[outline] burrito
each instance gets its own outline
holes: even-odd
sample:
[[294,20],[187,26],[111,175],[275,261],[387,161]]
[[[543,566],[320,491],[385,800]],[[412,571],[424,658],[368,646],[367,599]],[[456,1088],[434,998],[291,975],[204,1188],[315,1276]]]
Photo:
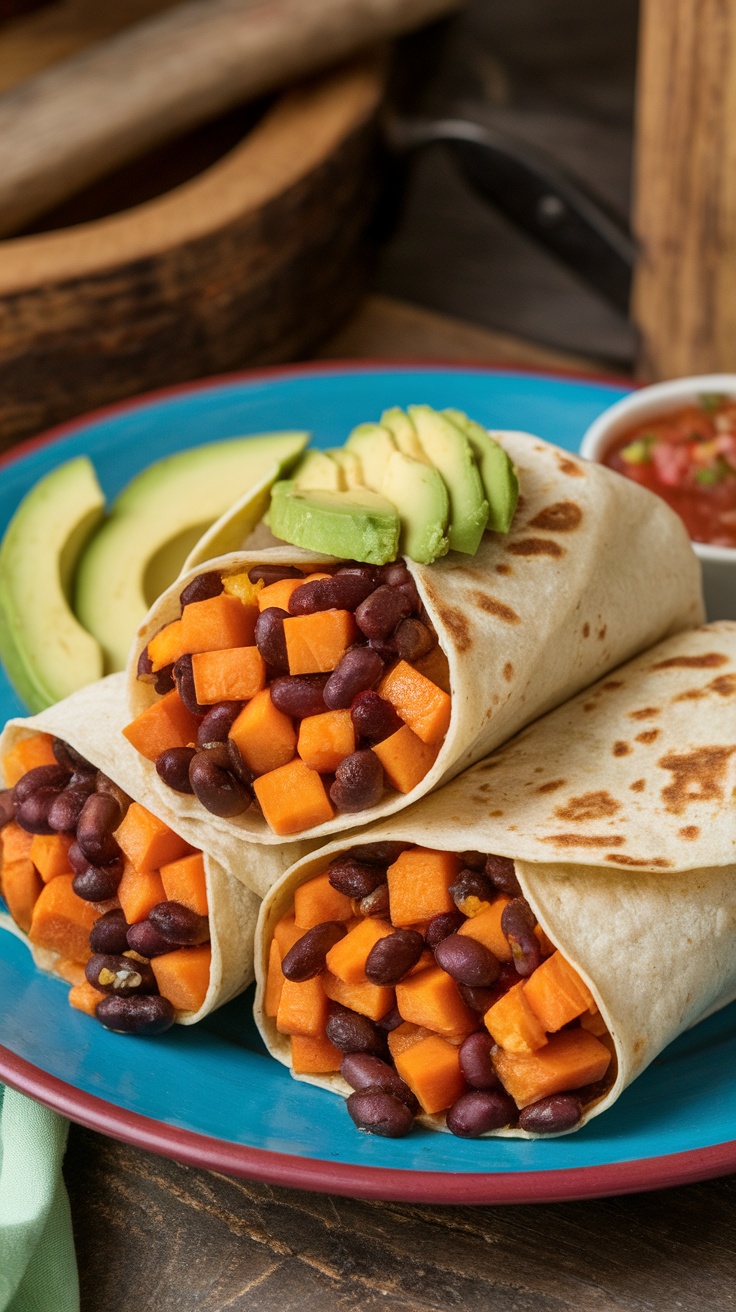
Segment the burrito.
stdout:
[[[125,718],[124,676],[119,674],[87,688],[33,718],[10,721],[0,737],[0,767],[7,790],[0,792],[0,890],[10,914],[0,914],[0,923],[26,940],[38,966],[70,984],[69,1002],[116,1032],[158,1034],[174,1023],[192,1024],[245,989],[253,978],[253,936],[260,899],[231,870],[177,833],[139,784],[136,755],[119,733]],[[244,864],[253,850],[243,843],[240,858]]]
[[466,1137],[494,1134],[525,1137],[570,1132],[611,1107],[622,1091],[678,1034],[736,998],[736,624],[722,622],[668,639],[529,728],[431,798],[349,840],[336,841],[293,866],[263,902],[256,937],[256,1020],[270,1052],[300,1078],[344,1094],[357,1128],[388,1135],[405,1134],[418,1114],[424,1123]]
[[428,566],[402,560],[377,568],[282,546],[258,553],[238,552],[187,573],[156,602],[137,638],[128,672],[132,720],[124,733],[140,755],[150,797],[169,800],[188,838],[207,811],[213,851],[224,861],[241,838],[272,845],[284,838],[313,840],[397,812],[483,757],[526,725],[645,647],[703,620],[699,568],[681,521],[662,501],[599,465],[585,463],[529,435],[509,433],[499,435],[517,470],[522,494],[510,533],[486,533],[475,556],[452,552]]

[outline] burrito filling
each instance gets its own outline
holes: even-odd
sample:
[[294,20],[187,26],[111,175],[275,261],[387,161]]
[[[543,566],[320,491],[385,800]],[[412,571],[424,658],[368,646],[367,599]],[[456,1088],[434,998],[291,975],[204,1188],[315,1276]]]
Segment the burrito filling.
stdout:
[[38,734],[19,741],[1,761],[9,789],[0,792],[0,891],[16,924],[35,946],[42,963],[70,984],[70,1005],[96,1017],[106,1028],[123,1033],[156,1034],[168,1029],[178,1017],[199,1011],[209,987],[211,955],[204,857],[59,738]]
[[410,794],[433,765],[449,727],[451,708],[448,665],[406,565],[400,561],[381,567],[349,564],[310,574],[290,566],[259,565],[236,575],[214,570],[197,576],[181,593],[181,616],[157,632],[139,657],[138,678],[153,685],[158,699],[125,728],[125,735],[174,791],[194,794],[208,811],[226,817],[241,815],[253,804],[276,834],[291,835],[331,820],[336,812],[358,813],[377,804],[386,790]]
[[339,1072],[352,1090],[346,1108],[358,1129],[395,1138],[408,1133],[418,1112],[442,1117],[451,1133],[470,1138],[513,1126],[538,1135],[571,1130],[611,1086],[614,1076],[613,1043],[589,988],[543,932],[521,892],[511,859],[476,852],[452,853],[392,842],[357,846],[295,890],[293,908],[278,921],[270,944],[264,1006],[279,1032],[290,1037],[292,1071],[305,1076]]

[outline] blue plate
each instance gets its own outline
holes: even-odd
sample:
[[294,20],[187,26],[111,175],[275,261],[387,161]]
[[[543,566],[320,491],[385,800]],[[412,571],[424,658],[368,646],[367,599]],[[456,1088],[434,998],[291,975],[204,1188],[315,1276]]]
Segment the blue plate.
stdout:
[[[502,1140],[467,1141],[418,1129],[404,1140],[392,1141],[357,1134],[340,1099],[291,1079],[284,1067],[267,1057],[251,1019],[251,994],[236,1000],[195,1028],[177,1028],[158,1039],[136,1040],[111,1034],[68,1006],[65,986],[35,971],[26,947],[13,934],[0,934],[0,1077],[81,1122],[125,1140],[201,1166],[302,1187],[385,1199],[473,1203],[550,1200],[640,1190],[702,1178],[736,1169],[736,1007],[728,1008],[673,1044],[605,1115],[572,1136],[545,1142]],[[14,451],[4,460],[0,500],[0,533],[22,497],[41,475],[77,454],[90,454],[109,499],[149,462],[184,448],[244,433],[284,428],[311,428],[317,446],[341,445],[351,427],[391,406],[418,402],[462,408],[489,427],[524,429],[574,451],[590,421],[629,389],[613,383],[484,368],[351,366],[329,365],[279,370],[178,389],[90,416]],[[23,710],[3,674],[0,678],[0,722]]]

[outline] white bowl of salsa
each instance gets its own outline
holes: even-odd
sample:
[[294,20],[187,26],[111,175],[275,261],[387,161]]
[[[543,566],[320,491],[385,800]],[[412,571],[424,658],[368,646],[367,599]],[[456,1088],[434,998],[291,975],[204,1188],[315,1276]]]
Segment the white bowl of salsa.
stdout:
[[702,566],[706,605],[709,619],[736,619],[736,374],[715,374],[673,380],[641,388],[610,407],[590,425],[581,444],[581,455],[605,464],[661,496],[682,517]]

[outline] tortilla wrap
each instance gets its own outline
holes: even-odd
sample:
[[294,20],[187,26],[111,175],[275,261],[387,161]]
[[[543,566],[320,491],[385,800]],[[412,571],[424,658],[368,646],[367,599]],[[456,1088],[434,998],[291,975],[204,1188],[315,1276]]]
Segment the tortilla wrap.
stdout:
[[[183,837],[174,816],[170,816],[150,797],[137,769],[137,755],[120,734],[126,715],[123,675],[114,675],[84,689],[32,718],[10,720],[0,736],[0,759],[20,739],[41,731],[61,738],[116,782],[129,796],[152,811]],[[195,846],[203,848],[212,952],[209,986],[202,1008],[178,1018],[181,1024],[193,1024],[244,990],[253,979],[253,936],[260,901],[242,879],[235,879],[232,865],[223,865],[198,841]],[[26,941],[39,968],[53,973],[58,955],[30,944],[8,914],[0,913],[0,924]],[[252,858],[263,860],[263,851],[241,842],[238,857],[242,865]],[[206,838],[206,826],[202,826],[202,839]]]
[[[410,794],[387,793],[379,804],[357,814],[341,814],[307,831],[311,842],[401,810],[486,755],[521,729],[630,657],[664,637],[703,622],[699,566],[680,518],[660,499],[603,466],[578,459],[527,434],[497,434],[517,467],[522,494],[512,530],[508,535],[486,534],[474,558],[454,552],[428,566],[406,561],[449,663],[452,703],[451,723],[434,765]],[[183,575],[154,605],[136,637],[128,669],[131,719],[157,700],[152,686],[136,678],[139,655],[155,632],[180,616],[179,594],[202,568]],[[242,815],[228,820],[208,815],[211,849],[225,861],[241,836],[266,845],[280,842],[254,806]],[[206,567],[239,574],[262,562],[315,566],[335,563],[335,559],[284,546],[259,553],[239,552],[210,561]],[[152,797],[175,808],[181,824],[204,814],[196,798],[172,795],[159,778],[152,763],[141,760],[140,770]]]
[[[616,1065],[612,1084],[603,1098],[586,1108],[581,1124],[606,1110],[667,1044],[692,1025],[736,998],[736,623],[720,622],[667,640],[523,732],[494,755],[401,815],[361,832],[359,842],[398,840],[445,851],[475,850],[513,858],[522,890],[545,933],[590,987],[615,1045]],[[275,924],[292,905],[294,888],[327,868],[330,859],[350,848],[343,838],[295,865],[263,901],[256,936],[256,1021],[271,1054],[289,1065],[289,1041],[265,1014],[263,1000],[269,947]],[[352,1090],[338,1075],[295,1076],[345,1095]],[[424,1119],[424,1123],[445,1129],[442,1115]],[[505,1129],[500,1135],[530,1138],[518,1129]]]

